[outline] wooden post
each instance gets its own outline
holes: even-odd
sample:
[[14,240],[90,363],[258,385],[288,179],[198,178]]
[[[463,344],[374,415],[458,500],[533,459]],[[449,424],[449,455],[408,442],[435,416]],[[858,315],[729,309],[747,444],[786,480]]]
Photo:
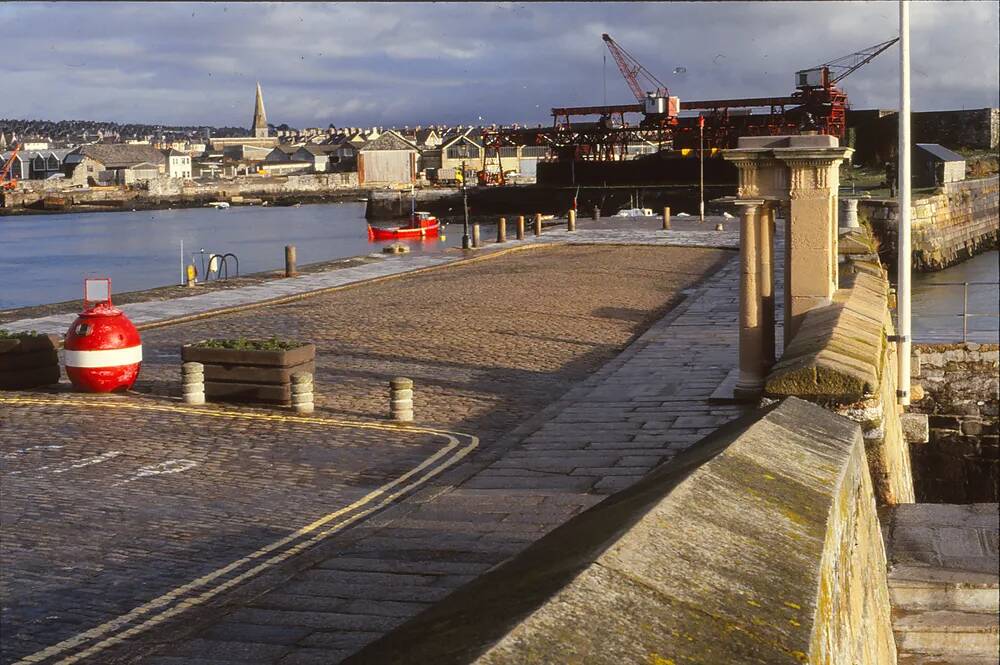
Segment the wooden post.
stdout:
[[186,362],[182,364],[182,394],[184,402],[188,404],[196,405],[205,403],[204,378],[204,365],[196,362]]
[[472,247],[475,248],[480,248],[480,224],[474,224],[472,230],[473,230]]
[[313,413],[314,407],[313,377],[311,373],[305,372],[296,372],[291,375],[291,399],[294,410],[299,413]]
[[395,377],[390,382],[390,415],[393,420],[404,422],[412,421],[414,417],[413,402],[413,383],[411,379],[400,377]]
[[541,213],[536,213],[534,220],[534,235],[538,236],[542,235],[542,217]]
[[567,231],[572,232],[576,231],[576,210],[569,210],[567,217]]
[[296,247],[293,245],[285,245],[285,276],[290,277],[297,274],[296,265]]
[[670,230],[671,226],[671,214],[669,206],[665,206],[663,210],[663,214],[662,227],[663,230]]
[[506,220],[504,217],[500,217],[498,221],[497,230],[497,243],[501,243],[506,242]]
[[516,236],[517,240],[524,240],[525,236],[525,220],[524,216],[518,216],[517,221],[517,227]]

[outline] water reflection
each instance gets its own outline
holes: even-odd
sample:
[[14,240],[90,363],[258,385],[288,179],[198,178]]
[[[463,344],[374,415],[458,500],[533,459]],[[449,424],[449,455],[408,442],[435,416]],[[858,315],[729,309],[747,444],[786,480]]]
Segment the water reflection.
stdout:
[[[912,327],[914,342],[957,342],[963,339],[963,309],[971,315],[966,321],[968,341],[992,343],[1000,343],[1000,320],[997,313],[1000,308],[1000,288],[997,283],[1000,278],[1000,252],[991,251],[940,272],[918,274],[914,276],[912,296]],[[965,305],[963,282],[968,282],[967,301]]]

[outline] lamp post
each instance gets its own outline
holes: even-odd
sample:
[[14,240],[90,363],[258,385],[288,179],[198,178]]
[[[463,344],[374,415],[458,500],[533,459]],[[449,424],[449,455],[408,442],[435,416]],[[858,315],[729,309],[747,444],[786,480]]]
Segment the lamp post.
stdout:
[[467,200],[466,177],[466,164],[465,160],[469,155],[469,151],[468,144],[463,140],[458,147],[458,155],[462,160],[462,171],[461,176],[463,203],[463,211],[464,217],[463,226],[462,249],[471,249],[471,239],[469,233],[469,217]]
[[899,212],[897,250],[897,334],[898,338],[897,357],[898,370],[897,383],[897,401],[901,406],[910,405],[911,355],[911,219],[910,142],[911,138],[910,99],[909,7],[909,0],[899,0],[900,62],[900,106],[898,132],[898,208]]
[[700,146],[699,154],[700,160],[700,175],[699,173],[700,188],[699,219],[700,223],[704,223],[705,219],[704,210],[704,116],[699,114],[699,124]]

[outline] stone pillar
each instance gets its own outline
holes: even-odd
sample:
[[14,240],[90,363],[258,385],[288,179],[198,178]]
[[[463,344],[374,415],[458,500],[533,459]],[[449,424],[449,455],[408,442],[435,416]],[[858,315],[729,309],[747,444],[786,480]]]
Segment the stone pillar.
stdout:
[[567,214],[567,231],[572,232],[576,231],[576,210],[569,210]]
[[524,216],[518,216],[517,220],[516,235],[516,240],[524,240],[525,236],[525,220]]
[[759,264],[761,307],[760,322],[762,341],[762,362],[766,373],[774,363],[775,357],[775,315],[774,270],[775,203],[768,203],[760,207],[758,217]]
[[543,231],[542,217],[542,213],[536,213],[534,219],[534,236],[541,236]]
[[472,248],[480,248],[480,224],[474,224],[473,227]]
[[497,243],[502,243],[506,242],[506,220],[504,217],[500,217],[498,221],[497,232]]
[[671,226],[671,212],[669,206],[665,206],[663,209],[662,226],[662,230],[670,230]]
[[[839,164],[853,151],[832,146],[825,148],[791,148],[775,151],[777,158],[789,167],[790,199],[789,234],[786,238],[789,248],[788,262],[785,267],[785,287],[789,293],[785,335],[788,340],[794,337],[805,313],[812,309],[830,304],[834,293],[838,287],[838,250],[837,195],[839,184]],[[805,138],[825,138],[836,144],[835,137],[804,137]]]
[[842,214],[840,224],[841,228],[849,228],[853,229],[861,227],[858,220],[858,199],[850,198],[844,198],[840,200]]
[[763,342],[761,327],[760,257],[758,212],[763,200],[740,200],[735,203],[741,207],[740,240],[739,344],[739,377],[734,389],[734,397],[741,399],[752,399],[758,397],[764,385]]

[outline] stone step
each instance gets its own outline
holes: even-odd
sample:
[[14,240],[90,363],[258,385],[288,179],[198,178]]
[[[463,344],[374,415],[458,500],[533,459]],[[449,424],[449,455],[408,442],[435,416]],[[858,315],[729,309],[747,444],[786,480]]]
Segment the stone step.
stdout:
[[997,574],[965,570],[958,570],[915,565],[897,565],[889,572],[888,583],[892,607],[909,612],[921,610],[948,610],[1000,614],[1000,578]]
[[996,613],[963,612],[940,610],[907,613],[893,610],[893,627],[898,651],[902,655],[924,654],[929,655],[979,657],[995,657],[1000,649],[1000,619]]

